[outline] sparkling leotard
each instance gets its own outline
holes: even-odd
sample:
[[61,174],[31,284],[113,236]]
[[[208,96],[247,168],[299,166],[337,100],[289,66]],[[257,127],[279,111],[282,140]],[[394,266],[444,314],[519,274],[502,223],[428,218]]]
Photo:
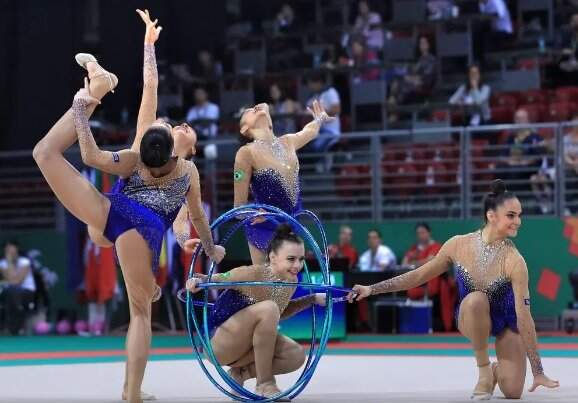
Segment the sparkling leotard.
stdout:
[[105,194],[111,203],[104,234],[113,244],[121,234],[131,229],[136,229],[146,241],[152,253],[152,269],[157,270],[162,244],[163,236],[176,217],[181,207],[185,202],[185,198],[190,186],[191,162],[178,158],[174,169],[168,175],[158,178],[152,177],[147,169],[140,163],[130,177],[119,179],[110,193]]
[[[211,337],[213,336],[217,328],[233,315],[245,308],[259,302],[267,300],[271,300],[276,303],[281,313],[284,313],[290,302],[295,289],[292,287],[268,286],[269,287],[238,287],[227,289],[220,294],[212,308],[210,313],[208,326]],[[242,281],[281,281],[272,272],[270,266],[260,265],[248,266],[235,269],[235,277],[242,277]],[[229,278],[227,274],[215,276],[214,280],[222,279],[231,280],[237,280]]]
[[[289,153],[286,146],[282,140],[276,139],[272,146],[256,142],[253,154],[253,159],[259,159],[258,164],[259,168],[253,170],[250,180],[250,190],[255,203],[271,205],[280,209],[293,216],[302,209],[301,200],[301,191],[299,181],[299,162],[295,155]],[[266,222],[255,224],[247,223],[245,228],[247,237],[250,243],[262,251],[266,250],[277,226],[281,223],[277,220],[269,218]]]

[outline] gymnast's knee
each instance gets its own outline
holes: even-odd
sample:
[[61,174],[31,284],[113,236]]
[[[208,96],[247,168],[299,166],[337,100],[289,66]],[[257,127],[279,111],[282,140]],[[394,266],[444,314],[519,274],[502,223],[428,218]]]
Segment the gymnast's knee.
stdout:
[[508,399],[520,399],[522,395],[523,391],[524,385],[523,381],[520,382],[519,380],[513,379],[510,377],[504,377],[499,380],[499,385],[500,389],[504,395]]
[[269,321],[272,323],[278,323],[280,319],[280,313],[279,309],[277,305],[274,301],[270,300],[266,300],[258,303],[259,308],[257,314],[261,320],[265,321]]
[[291,370],[292,371],[299,369],[304,363],[306,359],[305,351],[303,347],[295,342],[295,344],[288,348],[290,349],[289,353],[291,357],[291,360],[293,364]]
[[465,297],[462,302],[460,306],[460,311],[468,312],[469,315],[473,315],[473,317],[478,317],[481,315],[488,314],[489,310],[489,302],[486,294],[482,292],[472,292]]

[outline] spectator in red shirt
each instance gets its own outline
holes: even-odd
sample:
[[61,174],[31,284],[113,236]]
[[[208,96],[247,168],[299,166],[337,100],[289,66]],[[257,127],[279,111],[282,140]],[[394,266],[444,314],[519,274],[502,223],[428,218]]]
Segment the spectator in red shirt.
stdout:
[[415,229],[417,242],[407,251],[403,259],[402,265],[414,265],[416,268],[424,264],[436,256],[441,247],[441,244],[432,239],[430,226],[426,222],[417,224]]
[[[413,300],[421,299],[425,296],[433,300],[433,304],[434,330],[441,331],[439,330],[451,331],[454,325],[453,317],[456,298],[456,292],[455,281],[446,275],[442,275],[431,280],[425,285],[408,290],[408,297]],[[412,265],[417,268],[435,257],[441,248],[441,244],[432,239],[430,226],[426,222],[415,225],[417,243],[410,248],[405,255],[403,261],[403,265]]]
[[332,244],[328,246],[328,252],[329,258],[341,258],[343,257],[348,259],[348,266],[350,270],[354,269],[357,263],[358,259],[358,252],[352,244],[352,228],[346,225],[340,226],[339,243],[337,244]]

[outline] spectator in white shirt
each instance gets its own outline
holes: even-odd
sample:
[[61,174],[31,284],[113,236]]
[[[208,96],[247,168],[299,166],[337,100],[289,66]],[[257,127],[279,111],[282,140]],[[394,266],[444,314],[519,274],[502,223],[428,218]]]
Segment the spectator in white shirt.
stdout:
[[18,335],[23,327],[25,316],[25,312],[27,305],[32,304],[36,287],[29,258],[19,257],[18,244],[14,241],[9,241],[5,243],[4,252],[5,258],[0,261],[0,295],[2,302],[6,308],[7,324],[9,332],[13,335]]
[[314,74],[308,78],[308,87],[312,94],[306,105],[310,108],[314,100],[318,99],[328,115],[335,118],[327,122],[321,126],[319,133],[316,139],[309,143],[305,150],[316,152],[321,152],[326,151],[339,141],[341,133],[341,128],[339,116],[341,110],[340,95],[334,87],[325,85],[325,81],[322,74]]
[[361,272],[374,271],[384,271],[396,264],[396,256],[390,248],[382,244],[381,234],[378,230],[373,229],[368,232],[368,243],[369,249],[363,253],[359,261],[359,268]]
[[218,130],[217,122],[220,115],[219,106],[209,101],[207,91],[202,87],[195,88],[194,97],[195,105],[189,109],[185,120],[194,128],[197,134],[204,138],[212,138],[216,137]]
[[354,34],[362,34],[365,38],[367,47],[377,51],[382,51],[384,44],[384,35],[382,25],[382,20],[380,14],[371,11],[367,0],[360,0],[358,6],[359,13],[355,21],[353,31]]

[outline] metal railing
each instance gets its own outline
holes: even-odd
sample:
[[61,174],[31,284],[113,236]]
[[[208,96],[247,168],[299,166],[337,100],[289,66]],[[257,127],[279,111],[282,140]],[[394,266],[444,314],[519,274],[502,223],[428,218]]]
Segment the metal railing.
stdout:
[[[568,169],[564,157],[564,137],[578,122],[533,124],[525,126],[503,125],[472,127],[453,127],[371,132],[344,133],[334,151],[322,154],[299,152],[303,206],[317,213],[323,221],[379,221],[397,219],[466,218],[479,216],[483,197],[494,178],[502,178],[521,200],[526,215],[559,216],[571,214],[578,210],[578,175],[575,169]],[[33,161],[30,151],[0,153],[0,228],[26,228],[53,227],[58,224],[59,205]],[[234,139],[220,139],[212,142],[201,142],[197,148],[204,151],[194,158],[201,174],[204,199],[212,205],[215,217],[233,206],[233,166],[238,144]],[[522,146],[509,144],[508,139],[523,128],[539,134],[543,140],[524,150]],[[78,151],[73,150],[67,154],[79,166]]]

